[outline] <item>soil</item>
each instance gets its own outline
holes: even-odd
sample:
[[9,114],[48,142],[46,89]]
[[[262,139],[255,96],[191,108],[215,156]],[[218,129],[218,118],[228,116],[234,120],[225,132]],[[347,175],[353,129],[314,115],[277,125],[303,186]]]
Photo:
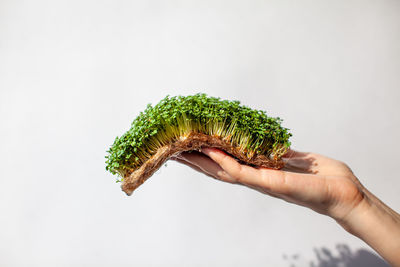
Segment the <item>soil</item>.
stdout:
[[275,169],[281,169],[285,164],[279,159],[272,159],[264,155],[254,155],[250,158],[240,149],[237,147],[233,147],[229,142],[224,140],[217,136],[212,136],[201,133],[191,133],[186,138],[182,138],[168,145],[159,148],[155,154],[137,169],[134,171],[125,175],[121,187],[124,192],[128,195],[132,195],[133,191],[146,181],[150,177],[171,157],[185,151],[201,151],[201,147],[214,147],[223,150],[234,157],[242,163],[254,166],[260,166]]

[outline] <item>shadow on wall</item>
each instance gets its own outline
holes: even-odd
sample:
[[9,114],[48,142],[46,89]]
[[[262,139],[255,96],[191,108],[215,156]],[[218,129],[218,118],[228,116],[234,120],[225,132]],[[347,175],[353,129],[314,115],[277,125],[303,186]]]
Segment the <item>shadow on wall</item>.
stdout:
[[348,246],[343,244],[336,245],[337,253],[339,254],[335,256],[330,250],[326,248],[314,249],[317,258],[317,262],[312,261],[307,263],[303,262],[302,263],[299,255],[288,256],[284,255],[284,259],[290,261],[290,267],[301,267],[305,266],[314,267],[391,267],[386,262],[376,255],[369,251],[365,249],[360,249],[354,252],[352,252]]

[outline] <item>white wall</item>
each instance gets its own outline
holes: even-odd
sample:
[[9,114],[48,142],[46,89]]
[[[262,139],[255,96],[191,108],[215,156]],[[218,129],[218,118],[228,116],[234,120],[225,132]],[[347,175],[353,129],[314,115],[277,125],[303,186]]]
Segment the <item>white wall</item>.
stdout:
[[316,262],[315,248],[325,247],[335,254],[336,244],[346,244],[354,252],[360,249],[373,250],[340,228],[332,219],[245,188],[215,181],[173,162],[164,167],[129,198],[121,191],[113,176],[105,171],[104,155],[116,136],[128,129],[132,120],[149,103],[156,103],[167,94],[184,95],[202,92],[228,99],[236,99],[251,107],[266,110],[270,115],[283,117],[285,126],[292,129],[294,149],[318,152],[347,162],[365,185],[381,199],[398,211],[400,207],[398,166],[400,126],[400,1],[210,1],[21,1],[1,0],[0,8],[0,266],[289,266],[288,258],[294,257],[297,266],[308,266],[310,261]]

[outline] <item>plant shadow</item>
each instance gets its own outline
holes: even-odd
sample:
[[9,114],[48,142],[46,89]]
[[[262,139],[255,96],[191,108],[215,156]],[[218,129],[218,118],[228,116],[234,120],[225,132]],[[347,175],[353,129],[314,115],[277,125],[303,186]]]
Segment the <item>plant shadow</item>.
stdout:
[[389,267],[391,266],[378,256],[375,254],[365,249],[359,249],[354,252],[345,244],[336,244],[337,255],[334,255],[334,253],[328,249],[324,247],[318,249],[314,249],[316,261],[306,262],[301,262],[301,257],[297,254],[287,257],[289,256],[284,255],[284,259],[290,262],[290,267],[300,267],[304,266],[313,267]]

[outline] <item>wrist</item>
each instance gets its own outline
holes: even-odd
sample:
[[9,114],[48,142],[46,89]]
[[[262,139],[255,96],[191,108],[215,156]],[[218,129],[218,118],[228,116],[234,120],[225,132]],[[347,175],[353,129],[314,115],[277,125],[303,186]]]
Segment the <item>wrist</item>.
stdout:
[[340,219],[335,219],[345,230],[363,240],[376,251],[393,266],[400,266],[400,254],[397,252],[400,251],[400,215],[391,209],[367,190],[365,190],[363,200],[344,217]]
[[362,225],[364,225],[366,219],[367,221],[369,216],[370,218],[374,212],[373,204],[371,200],[365,195],[362,200],[344,216],[339,218],[334,218],[338,224],[342,226],[345,230],[354,235],[359,236],[360,229]]

